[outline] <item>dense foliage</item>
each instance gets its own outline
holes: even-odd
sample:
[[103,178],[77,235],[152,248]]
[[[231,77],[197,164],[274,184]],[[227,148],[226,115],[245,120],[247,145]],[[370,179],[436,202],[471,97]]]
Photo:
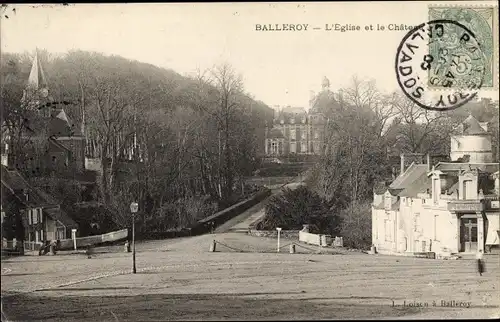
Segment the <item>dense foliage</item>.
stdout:
[[321,197],[316,193],[304,186],[300,186],[295,189],[283,189],[282,193],[272,196],[266,204],[265,209],[266,215],[259,225],[258,229],[273,230],[278,226],[285,230],[301,230],[304,224],[308,224],[311,233],[326,233],[335,234],[339,224],[339,217],[330,211],[327,205]]
[[[55,101],[72,102],[64,108],[75,128],[83,128],[88,144],[85,155],[100,162],[100,174],[97,179],[98,186],[92,197],[115,215],[117,224],[123,227],[130,225],[129,205],[132,200],[137,200],[143,213],[139,225],[145,229],[182,226],[201,216],[235,202],[246,194],[241,187],[246,177],[251,176],[263,151],[265,121],[272,117],[272,110],[246,93],[240,76],[226,63],[189,77],[184,77],[172,71],[120,57],[76,50],[60,56],[41,51],[38,55],[46,76],[51,97]],[[2,53],[1,62],[2,92],[2,121],[9,134],[22,132],[26,124],[18,120],[31,119],[27,106],[20,103],[32,63],[32,55]],[[19,170],[23,171],[25,146],[12,141],[10,146],[17,149],[14,153]],[[82,201],[81,197],[56,193],[62,189],[56,188],[54,192],[65,205]],[[39,132],[33,134],[33,140],[44,136]],[[195,199],[196,209],[187,209]],[[26,176],[33,177],[33,173],[24,170]],[[11,141],[17,135],[10,135]],[[42,147],[40,143],[31,146]]]

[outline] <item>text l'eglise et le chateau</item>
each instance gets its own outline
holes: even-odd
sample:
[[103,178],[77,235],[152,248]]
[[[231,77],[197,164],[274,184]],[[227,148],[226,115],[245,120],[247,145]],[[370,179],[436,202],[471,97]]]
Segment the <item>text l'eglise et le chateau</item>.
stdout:
[[272,31],[276,32],[291,31],[308,31],[312,30],[335,31],[339,32],[354,31],[382,31],[386,30],[393,31],[408,31],[414,28],[414,26],[403,24],[371,24],[363,25],[347,24],[331,23],[327,23],[323,25],[312,25],[304,23],[297,24],[255,24],[255,31]]

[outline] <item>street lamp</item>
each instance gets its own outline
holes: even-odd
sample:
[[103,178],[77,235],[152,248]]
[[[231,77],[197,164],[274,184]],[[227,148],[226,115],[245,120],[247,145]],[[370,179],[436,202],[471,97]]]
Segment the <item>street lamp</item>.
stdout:
[[136,274],[136,269],[135,242],[135,214],[137,213],[138,209],[138,203],[134,202],[133,201],[130,205],[130,209],[132,214],[132,237],[133,257],[133,273]]

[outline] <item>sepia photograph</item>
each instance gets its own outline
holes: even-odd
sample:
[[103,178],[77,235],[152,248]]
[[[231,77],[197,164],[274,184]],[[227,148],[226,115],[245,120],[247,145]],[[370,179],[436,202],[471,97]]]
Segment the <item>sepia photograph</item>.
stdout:
[[1,321],[166,321],[495,319],[500,318],[499,29],[498,1],[396,1],[121,3],[0,4],[1,244]]

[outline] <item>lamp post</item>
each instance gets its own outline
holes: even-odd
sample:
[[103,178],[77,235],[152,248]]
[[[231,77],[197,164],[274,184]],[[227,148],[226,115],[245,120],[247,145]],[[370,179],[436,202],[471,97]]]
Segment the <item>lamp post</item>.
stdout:
[[277,239],[277,252],[280,252],[280,233],[282,229],[283,228],[278,228],[280,227],[276,228],[278,232]]
[[132,214],[132,238],[133,258],[133,273],[136,274],[136,261],[135,242],[135,214],[137,213],[138,209],[138,203],[134,202],[133,201],[130,205],[130,209]]

